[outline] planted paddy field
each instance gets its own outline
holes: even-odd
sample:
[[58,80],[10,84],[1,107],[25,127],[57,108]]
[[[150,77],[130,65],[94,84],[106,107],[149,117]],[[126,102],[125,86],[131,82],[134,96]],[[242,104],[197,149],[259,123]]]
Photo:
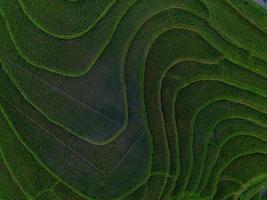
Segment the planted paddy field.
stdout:
[[267,9],[267,2],[259,0],[90,0],[0,0],[0,200],[267,200],[267,180]]

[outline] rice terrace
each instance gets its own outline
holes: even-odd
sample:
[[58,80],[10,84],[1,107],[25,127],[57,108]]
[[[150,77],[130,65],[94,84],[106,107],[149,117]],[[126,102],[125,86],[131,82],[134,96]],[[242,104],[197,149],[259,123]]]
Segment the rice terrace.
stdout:
[[267,200],[267,1],[263,0],[0,0],[0,200]]

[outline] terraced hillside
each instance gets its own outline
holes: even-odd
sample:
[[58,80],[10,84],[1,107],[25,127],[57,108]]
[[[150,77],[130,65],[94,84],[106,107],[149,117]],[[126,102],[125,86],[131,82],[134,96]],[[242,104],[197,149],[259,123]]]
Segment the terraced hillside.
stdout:
[[0,200],[199,200],[266,200],[267,178],[267,11],[252,0],[58,0],[0,0]]

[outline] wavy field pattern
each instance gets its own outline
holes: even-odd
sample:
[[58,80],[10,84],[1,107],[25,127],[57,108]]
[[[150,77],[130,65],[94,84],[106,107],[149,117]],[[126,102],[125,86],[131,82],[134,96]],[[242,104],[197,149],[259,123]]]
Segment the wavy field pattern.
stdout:
[[68,0],[0,0],[0,199],[7,200],[200,200],[267,200],[267,34],[267,11],[251,0]]

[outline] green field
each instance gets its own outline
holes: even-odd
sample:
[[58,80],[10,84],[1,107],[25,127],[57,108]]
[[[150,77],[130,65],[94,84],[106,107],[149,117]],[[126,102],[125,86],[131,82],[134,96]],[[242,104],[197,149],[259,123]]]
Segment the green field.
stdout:
[[267,200],[267,9],[252,0],[0,0],[0,200]]

